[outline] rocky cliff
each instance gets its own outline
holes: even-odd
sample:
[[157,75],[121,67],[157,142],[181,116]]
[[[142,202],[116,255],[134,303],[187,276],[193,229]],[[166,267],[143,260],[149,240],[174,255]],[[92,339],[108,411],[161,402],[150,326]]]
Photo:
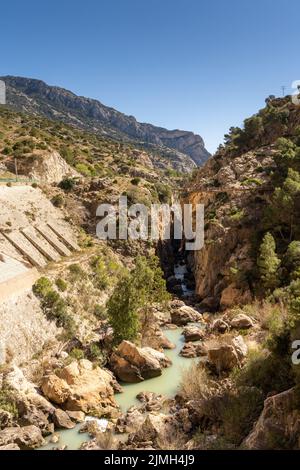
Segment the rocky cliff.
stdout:
[[[225,309],[238,303],[246,303],[250,301],[253,293],[253,285],[256,281],[258,246],[265,231],[270,228],[276,234],[276,225],[272,221],[266,222],[266,209],[270,206],[275,188],[284,184],[288,165],[299,172],[297,147],[300,113],[299,107],[292,104],[290,97],[282,99],[267,100],[267,106],[245,121],[243,129],[231,128],[229,133],[225,138],[225,144],[198,172],[192,184],[187,185],[186,200],[195,204],[200,203],[205,204],[205,244],[203,249],[188,256],[194,269],[197,293],[206,306]],[[283,238],[289,239],[283,233]]]
[[15,109],[37,115],[41,115],[51,119],[60,120],[71,125],[113,138],[118,140],[140,142],[144,147],[152,149],[172,159],[185,159],[187,166],[191,167],[191,162],[199,166],[203,164],[211,154],[206,150],[202,138],[194,133],[180,130],[169,130],[146,123],[140,123],[132,116],[128,116],[93,99],[78,96],[71,92],[62,88],[48,85],[42,81],[28,78],[6,76],[1,79],[5,81],[7,88],[7,103]]

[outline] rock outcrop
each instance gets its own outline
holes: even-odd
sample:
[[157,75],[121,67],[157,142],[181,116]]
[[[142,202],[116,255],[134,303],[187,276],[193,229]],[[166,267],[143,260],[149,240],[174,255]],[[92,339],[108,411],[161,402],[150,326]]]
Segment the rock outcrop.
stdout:
[[180,353],[181,356],[187,358],[193,358],[207,355],[207,349],[204,344],[201,343],[199,344],[191,342],[187,342],[183,347]]
[[230,321],[230,324],[232,328],[241,329],[248,329],[254,326],[253,320],[248,316],[242,313],[241,313],[236,316]]
[[203,320],[202,316],[198,311],[193,308],[186,305],[184,305],[171,311],[171,322],[178,326],[183,326],[189,324],[187,323],[196,322],[203,322]]
[[235,367],[240,366],[244,358],[246,357],[248,350],[247,346],[244,341],[242,336],[239,336],[232,339],[231,342],[226,343],[217,345],[212,347],[208,347],[208,358],[209,364],[213,366],[219,374],[220,372],[232,370]]
[[111,357],[110,364],[112,370],[117,377],[122,381],[131,383],[135,383],[158,376],[162,374],[162,369],[171,365],[171,361],[164,354],[149,347],[143,348],[139,348],[131,342],[123,340]]
[[294,388],[270,397],[265,400],[263,410],[253,430],[243,443],[244,448],[257,450],[278,450],[287,448],[300,450],[300,424],[299,399],[297,396],[298,391]]
[[191,342],[200,340],[204,338],[205,334],[204,330],[196,326],[192,325],[189,325],[185,327],[183,331],[183,335],[185,339],[186,342]]
[[20,167],[21,174],[27,175],[32,178],[42,183],[46,184],[57,183],[61,182],[64,178],[71,177],[80,177],[80,174],[67,164],[65,160],[61,157],[59,153],[55,151],[43,154],[37,158],[31,163],[30,168],[26,168]]
[[114,380],[110,372],[99,367],[94,367],[90,361],[82,359],[82,360],[73,362],[69,365],[59,370],[54,374],[46,375],[43,380],[42,385],[42,390],[45,396],[54,403],[58,404],[68,411],[79,411],[99,417],[114,417],[118,415],[119,411],[114,398],[114,391],[113,386]]
[[220,307],[224,310],[233,306],[245,304],[252,301],[251,286],[248,281],[249,277],[247,273],[254,269],[257,260],[253,258],[251,241],[258,223],[261,219],[266,199],[269,194],[266,190],[270,183],[270,174],[263,169],[274,167],[274,149],[271,147],[249,151],[237,156],[230,155],[230,151],[221,150],[200,169],[193,184],[186,188],[190,193],[184,202],[196,204],[205,204],[205,243],[203,249],[189,254],[189,263],[193,268],[196,284],[196,293],[204,302],[208,299],[214,299],[215,304],[211,310],[216,310]]
[[1,431],[0,432],[0,446],[17,445],[21,450],[25,450],[34,449],[41,446],[44,442],[41,431],[38,427],[31,425],[32,426],[18,427],[9,427]]

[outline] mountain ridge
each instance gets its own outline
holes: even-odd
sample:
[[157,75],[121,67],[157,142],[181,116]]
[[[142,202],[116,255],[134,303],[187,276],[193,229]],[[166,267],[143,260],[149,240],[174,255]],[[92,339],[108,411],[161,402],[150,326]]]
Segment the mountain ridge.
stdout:
[[71,125],[118,140],[138,142],[146,148],[157,150],[169,157],[182,159],[186,157],[187,165],[191,167],[191,159],[195,166],[200,166],[210,157],[210,153],[206,150],[202,137],[192,132],[176,129],[170,130],[150,124],[138,122],[135,117],[129,116],[103,104],[97,100],[77,95],[73,92],[57,86],[50,86],[41,80],[22,77],[4,76],[0,78],[5,82],[7,89],[7,104],[18,111],[24,111],[34,115],[38,114],[52,119],[59,120]]

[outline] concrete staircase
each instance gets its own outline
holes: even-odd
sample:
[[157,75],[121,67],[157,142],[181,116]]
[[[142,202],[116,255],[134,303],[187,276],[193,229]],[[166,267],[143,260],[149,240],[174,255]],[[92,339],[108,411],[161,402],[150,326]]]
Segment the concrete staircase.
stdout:
[[[8,250],[10,244],[15,253],[18,252],[30,265],[36,268],[44,268],[50,262],[57,262],[63,257],[69,256],[75,251],[79,251],[79,247],[75,239],[54,221],[38,224],[25,227],[18,230],[9,230],[1,231],[2,239],[5,239],[5,246],[6,254],[10,255],[12,250]],[[3,273],[3,262],[0,265],[0,280],[1,278],[1,270]],[[0,257],[3,251],[0,244]]]

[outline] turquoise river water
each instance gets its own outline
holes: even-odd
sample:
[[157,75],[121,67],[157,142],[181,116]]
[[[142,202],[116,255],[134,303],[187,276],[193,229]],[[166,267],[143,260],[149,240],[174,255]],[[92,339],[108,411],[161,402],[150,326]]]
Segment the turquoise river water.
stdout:
[[[165,354],[172,360],[172,366],[163,370],[162,375],[136,384],[122,384],[123,392],[115,395],[116,400],[123,412],[126,412],[131,406],[139,403],[135,396],[143,391],[153,392],[165,395],[169,397],[173,397],[177,391],[181,380],[182,372],[185,368],[190,366],[195,359],[189,359],[181,357],[179,353],[182,348],[184,341],[182,334],[182,329],[177,329],[163,331],[170,341],[176,344],[176,348],[172,350],[164,350]],[[82,425],[77,425],[74,429],[68,430],[63,430],[59,432],[59,439],[58,443],[52,443],[48,441],[46,445],[39,450],[47,450],[67,445],[67,449],[72,450],[78,449],[82,443],[90,439],[88,434],[78,432]]]

